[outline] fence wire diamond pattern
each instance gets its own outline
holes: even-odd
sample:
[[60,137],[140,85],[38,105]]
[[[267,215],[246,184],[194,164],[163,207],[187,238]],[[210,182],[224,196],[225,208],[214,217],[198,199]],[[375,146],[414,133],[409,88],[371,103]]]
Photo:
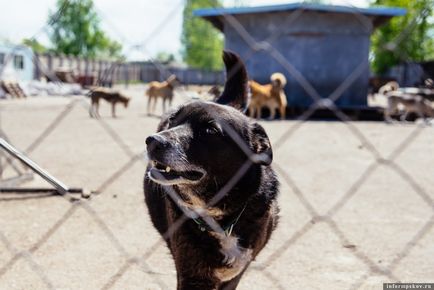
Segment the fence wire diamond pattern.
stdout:
[[[258,285],[268,285],[274,289],[291,289],[291,279],[300,280],[287,273],[278,272],[288,263],[301,263],[291,251],[295,249],[299,251],[301,242],[309,244],[303,250],[322,247],[318,240],[310,240],[315,232],[330,237],[323,245],[327,250],[330,242],[335,255],[339,255],[358,266],[357,275],[349,275],[345,289],[365,289],[369,280],[381,277],[383,282],[397,282],[403,280],[398,269],[403,261],[419,247],[432,230],[434,222],[434,209],[433,194],[420,184],[414,173],[405,168],[398,160],[423,134],[432,134],[432,129],[421,125],[406,127],[407,135],[386,154],[371,140],[372,136],[335,105],[344,92],[360,75],[366,68],[367,63],[360,63],[338,88],[327,98],[323,98],[308,81],[272,44],[283,32],[278,29],[264,40],[257,42],[237,19],[230,15],[223,15],[226,21],[250,47],[251,51],[245,54],[249,59],[258,51],[266,52],[285,69],[285,73],[298,82],[315,102],[292,123],[280,127],[273,143],[276,159],[273,165],[278,173],[282,187],[281,191],[282,201],[291,201],[301,205],[302,218],[294,218],[298,223],[284,222],[279,227],[293,227],[276,233],[272,242],[276,244],[260,257],[247,271],[246,280],[255,277],[255,281],[262,280]],[[46,269],[53,267],[41,256],[54,255],[54,266],[59,266],[59,255],[51,248],[53,240],[59,240],[64,230],[75,230],[76,239],[69,241],[61,250],[75,257],[66,257],[66,261],[86,260],[86,246],[79,243],[101,243],[99,263],[110,263],[109,270],[99,284],[89,281],[89,289],[97,288],[106,289],[122,288],[126,273],[137,270],[148,276],[151,284],[143,286],[147,289],[170,289],[174,283],[168,282],[167,275],[173,280],[174,272],[168,269],[167,263],[155,263],[156,259],[169,259],[168,255],[154,254],[160,249],[166,247],[162,238],[146,241],[146,250],[139,254],[117,230],[112,229],[112,219],[119,219],[122,214],[104,212],[104,208],[94,201],[104,203],[102,196],[112,194],[114,200],[117,196],[111,188],[118,190],[126,177],[139,168],[143,175],[146,162],[143,139],[142,148],[135,146],[117,124],[104,119],[90,120],[98,124],[93,133],[105,135],[104,140],[117,146],[113,154],[117,154],[117,167],[101,168],[101,182],[94,187],[97,192],[92,200],[79,199],[69,194],[61,196],[64,201],[54,207],[59,216],[54,220],[42,218],[44,225],[37,229],[38,235],[28,231],[29,238],[24,248],[15,246],[16,236],[10,234],[10,228],[0,228],[0,289],[15,289],[9,282],[19,278],[15,272],[16,267],[28,270],[20,275],[36,275],[42,288],[57,289],[59,275],[63,272],[76,271],[79,278],[85,272],[99,271],[97,266],[89,262],[89,269],[75,269],[74,264],[60,264],[65,269]],[[325,205],[318,205],[311,193],[306,192],[306,181],[299,183],[297,169],[277,156],[284,154],[297,137],[303,136],[307,121],[316,111],[323,108],[330,109],[343,124],[339,130],[363,149],[367,162],[362,164],[359,174],[352,180],[344,180],[346,185],[339,196]],[[350,207],[356,209],[359,205],[350,204],[365,191],[364,187],[375,188],[375,176],[382,173],[385,168],[397,176],[409,190],[407,198],[416,202],[420,209],[426,212],[424,220],[419,220],[413,231],[405,232],[407,239],[389,262],[380,263],[377,259],[376,251],[356,245],[354,241],[365,242],[370,238],[361,238],[351,231],[341,213]],[[90,102],[84,97],[71,99],[59,112],[52,114],[52,119],[39,134],[27,139],[27,146],[22,146],[22,151],[30,156],[50,142],[74,142],[70,139],[62,140],[52,136],[60,130],[67,128],[75,111],[88,111]],[[223,124],[224,129],[243,150],[248,152],[250,159],[239,170],[232,180],[217,193],[209,206],[217,203],[245,173],[255,156],[228,124]],[[116,29],[124,42],[129,44],[130,50],[147,51],[146,47],[161,30],[165,29],[168,21],[176,11],[182,8],[183,0],[170,9],[151,35],[138,44],[129,41]],[[362,26],[368,31],[372,29],[370,20],[354,6],[353,12]],[[201,214],[187,211],[165,235],[170,235],[190,217]],[[297,9],[289,16],[282,27],[289,26],[303,14],[304,9]],[[177,94],[184,100],[190,100],[190,92],[183,87]],[[89,229],[74,225],[78,218],[88,220]],[[223,231],[213,219],[207,218],[206,222],[216,231]],[[404,30],[395,42],[405,41],[408,32]],[[167,194],[175,200],[179,199],[175,191],[168,189]],[[134,217],[144,220],[148,218],[144,210]],[[36,210],[43,216],[46,208],[28,209],[29,214]],[[10,116],[2,107],[2,124]],[[10,202],[21,202],[14,199],[0,199],[0,205]],[[6,139],[10,132],[4,126],[0,134]],[[89,239],[89,231],[96,231],[99,238]],[[46,30],[44,26],[33,36],[34,40]],[[105,258],[104,251],[115,252],[114,257]],[[339,180],[329,172],[322,173],[330,176],[330,182]],[[163,75],[169,74],[164,67],[157,66]],[[43,71],[48,71],[42,63],[35,63]],[[55,76],[51,75],[52,81],[63,86]],[[81,171],[86,169],[72,166],[70,170]],[[140,193],[142,184],[137,184],[136,192]],[[101,75],[101,84],[109,75]],[[144,227],[140,237],[147,237]],[[51,203],[37,203],[49,207]],[[123,208],[116,208],[116,212],[122,212]],[[336,244],[344,246],[336,250]],[[63,7],[56,14],[61,15]],[[328,253],[323,253],[326,261]],[[57,162],[53,158],[48,162]],[[299,265],[304,270],[306,265]],[[313,264],[312,268],[321,266]],[[431,279],[434,274],[431,268]],[[9,223],[5,219],[2,224]],[[6,63],[13,60],[5,59]],[[155,126],[155,120],[150,123]],[[321,166],[321,160],[316,162]]]

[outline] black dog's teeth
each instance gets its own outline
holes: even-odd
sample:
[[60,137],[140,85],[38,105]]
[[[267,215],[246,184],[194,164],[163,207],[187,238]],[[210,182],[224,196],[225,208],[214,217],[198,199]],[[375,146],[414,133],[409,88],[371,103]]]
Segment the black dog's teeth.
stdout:
[[154,166],[157,170],[166,172],[170,172],[171,170],[172,169],[168,166],[166,166],[156,161],[152,161],[153,168]]
[[203,175],[203,173],[196,171],[185,171],[179,172],[174,170],[168,166],[158,162],[152,159],[151,163],[153,167],[162,173],[170,173],[172,177],[173,176],[181,176],[191,180],[199,180]]

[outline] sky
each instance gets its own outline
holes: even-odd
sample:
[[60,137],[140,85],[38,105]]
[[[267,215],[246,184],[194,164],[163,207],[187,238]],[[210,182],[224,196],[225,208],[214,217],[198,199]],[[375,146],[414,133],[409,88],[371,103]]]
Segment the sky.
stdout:
[[[101,19],[101,27],[112,38],[123,44],[125,54],[129,60],[145,60],[156,56],[158,52],[165,52],[179,55],[181,48],[180,40],[182,27],[182,20],[183,0],[94,0],[94,4]],[[48,17],[49,11],[54,11],[56,7],[56,0],[0,0],[0,5],[3,11],[0,21],[0,40],[6,40],[19,44],[23,38],[29,38],[36,35],[36,39],[46,45],[50,43],[43,29]],[[301,1],[279,0],[224,0],[224,6],[231,7],[235,5],[254,6],[290,3]],[[326,2],[339,5],[367,7],[367,0],[332,0]]]

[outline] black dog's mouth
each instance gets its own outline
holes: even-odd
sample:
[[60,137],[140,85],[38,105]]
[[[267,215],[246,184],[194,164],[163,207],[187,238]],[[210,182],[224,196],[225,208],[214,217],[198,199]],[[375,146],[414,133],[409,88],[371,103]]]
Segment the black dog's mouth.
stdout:
[[181,170],[174,169],[168,165],[162,163],[154,160],[150,160],[151,167],[148,173],[149,178],[153,181],[160,184],[165,185],[191,184],[197,183],[204,177],[205,173],[204,171],[198,168]]

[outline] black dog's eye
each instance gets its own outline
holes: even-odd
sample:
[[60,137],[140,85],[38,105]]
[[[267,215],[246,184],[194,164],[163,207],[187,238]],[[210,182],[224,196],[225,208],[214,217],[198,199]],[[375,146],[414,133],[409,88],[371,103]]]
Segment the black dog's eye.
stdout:
[[218,134],[220,132],[219,129],[213,126],[210,126],[206,128],[205,131],[206,133],[211,135],[216,134]]
[[221,134],[222,132],[221,127],[216,122],[210,121],[205,126],[205,130],[204,130],[207,135],[212,135]]

